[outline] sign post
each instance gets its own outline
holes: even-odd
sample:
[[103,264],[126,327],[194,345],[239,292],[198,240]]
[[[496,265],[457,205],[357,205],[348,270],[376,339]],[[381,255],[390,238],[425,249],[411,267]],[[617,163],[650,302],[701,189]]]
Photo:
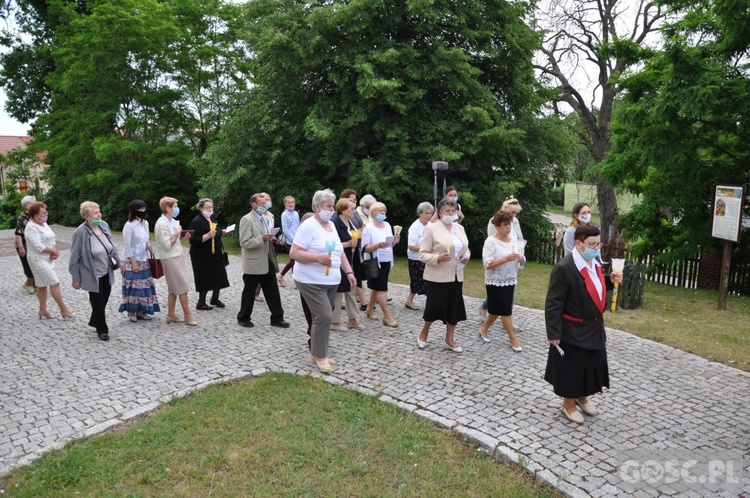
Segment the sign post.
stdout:
[[712,200],[712,226],[711,231],[712,237],[724,240],[720,275],[719,296],[718,310],[727,310],[727,301],[732,244],[739,242],[740,238],[744,199],[744,186],[727,186],[715,185]]

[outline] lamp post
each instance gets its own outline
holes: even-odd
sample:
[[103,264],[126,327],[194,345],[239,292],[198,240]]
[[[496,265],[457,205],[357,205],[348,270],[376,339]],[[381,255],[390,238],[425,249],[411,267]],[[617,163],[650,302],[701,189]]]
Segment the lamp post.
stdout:
[[441,200],[445,195],[445,190],[447,186],[446,180],[449,163],[444,161],[433,161],[432,164],[432,168],[434,172],[434,205],[437,210],[438,198],[438,186],[441,180],[442,182],[442,193]]

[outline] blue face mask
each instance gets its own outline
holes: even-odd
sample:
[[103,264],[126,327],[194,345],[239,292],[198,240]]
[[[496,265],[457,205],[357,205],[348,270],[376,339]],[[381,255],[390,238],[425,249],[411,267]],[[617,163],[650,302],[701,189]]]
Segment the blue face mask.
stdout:
[[178,217],[180,213],[180,209],[179,207],[175,207],[172,214],[174,218]]
[[583,258],[587,261],[589,261],[599,256],[600,252],[599,250],[593,249],[586,247],[583,253],[582,254]]
[[267,208],[263,206],[258,206],[257,208],[257,212],[260,214],[262,214],[266,212]]
[[382,222],[384,222],[386,219],[386,215],[382,214],[378,214],[376,217],[377,221]]
[[272,203],[270,200],[266,202],[266,210],[271,209],[272,207]]

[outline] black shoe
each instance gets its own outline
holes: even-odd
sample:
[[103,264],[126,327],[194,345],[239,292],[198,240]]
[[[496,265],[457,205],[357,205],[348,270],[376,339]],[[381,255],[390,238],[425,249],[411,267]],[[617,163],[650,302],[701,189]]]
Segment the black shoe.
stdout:
[[367,305],[360,305],[360,311],[366,311],[367,309]]
[[287,322],[282,320],[277,320],[279,321],[273,321],[271,322],[271,326],[283,328],[289,328],[290,326],[291,325]]
[[249,320],[245,321],[241,320],[238,320],[238,323],[240,326],[249,328],[254,327],[254,326],[253,322]]
[[199,303],[196,305],[196,309],[199,310],[211,310],[214,308],[204,303]]
[[98,333],[98,336],[100,340],[105,341],[109,341],[109,337],[108,333]]
[[213,300],[209,303],[215,307],[220,308],[225,308],[225,304],[221,301],[217,299],[218,300]]

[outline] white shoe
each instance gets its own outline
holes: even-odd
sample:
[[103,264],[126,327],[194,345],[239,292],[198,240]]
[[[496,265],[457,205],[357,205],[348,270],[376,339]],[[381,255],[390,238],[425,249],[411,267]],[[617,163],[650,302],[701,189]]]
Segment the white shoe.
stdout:
[[576,405],[580,407],[585,414],[591,416],[595,416],[597,412],[595,406],[591,402],[590,400],[585,403],[580,403],[578,399],[575,400]]
[[463,351],[463,349],[459,346],[454,347],[450,346],[447,342],[443,344],[445,348],[457,353],[462,353]]
[[417,339],[417,344],[419,349],[423,349],[426,347],[427,343],[426,341],[423,341],[419,339],[419,335]]
[[576,410],[573,411],[575,412],[569,413],[566,411],[564,406],[562,406],[561,409],[562,412],[567,419],[578,424],[582,424],[584,423],[584,419],[580,412]]

